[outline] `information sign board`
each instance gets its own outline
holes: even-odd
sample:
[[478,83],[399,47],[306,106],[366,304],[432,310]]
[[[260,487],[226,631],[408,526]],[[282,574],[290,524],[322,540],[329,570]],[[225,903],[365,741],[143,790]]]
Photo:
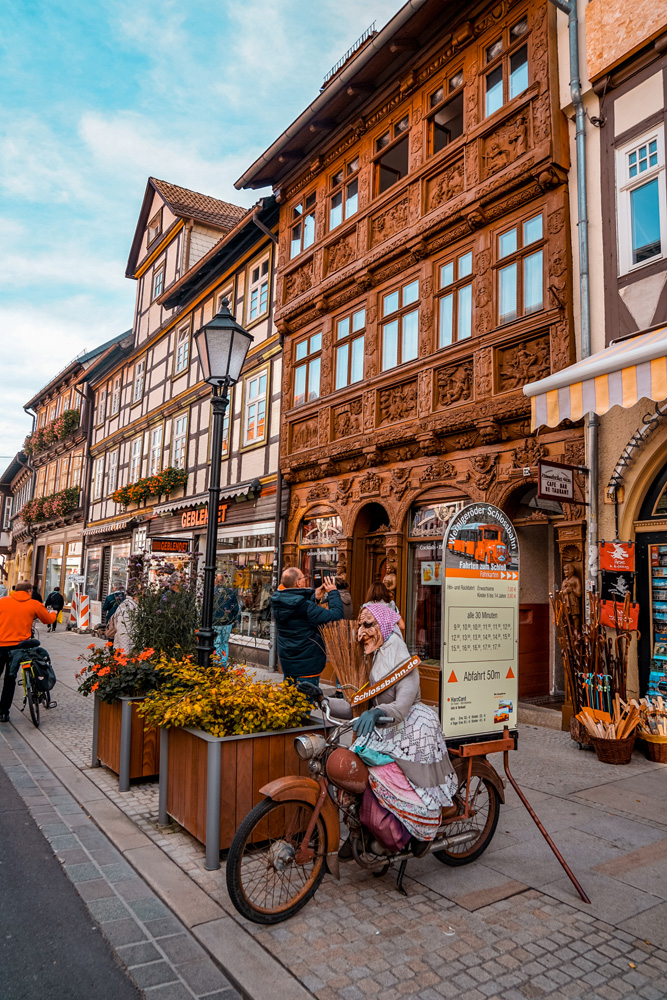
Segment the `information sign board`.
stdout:
[[498,507],[485,503],[477,503],[465,507],[450,520],[443,544],[442,665],[442,723],[445,736],[450,738],[502,733],[504,726],[515,727],[517,722],[518,667],[519,552],[516,532],[510,520]]

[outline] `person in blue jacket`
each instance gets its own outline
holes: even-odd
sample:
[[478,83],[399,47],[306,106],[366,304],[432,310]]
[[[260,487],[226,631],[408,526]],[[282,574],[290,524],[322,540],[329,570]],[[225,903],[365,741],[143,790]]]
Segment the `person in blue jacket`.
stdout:
[[[319,687],[319,680],[326,663],[324,643],[319,630],[319,625],[342,619],[344,615],[343,605],[333,577],[326,577],[321,587],[316,590],[309,587],[301,570],[296,567],[289,567],[282,573],[281,588],[271,596],[271,609],[276,624],[278,656],[285,680],[305,680]],[[326,593],[328,597],[328,607],[322,606],[317,602]]]

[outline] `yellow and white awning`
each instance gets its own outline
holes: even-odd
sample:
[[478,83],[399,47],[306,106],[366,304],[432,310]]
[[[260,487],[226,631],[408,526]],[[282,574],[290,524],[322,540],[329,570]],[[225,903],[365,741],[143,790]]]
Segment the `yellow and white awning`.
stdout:
[[643,397],[659,401],[667,398],[667,328],[661,328],[617,343],[557,373],[523,387],[524,394],[531,398],[531,427],[533,431],[543,425],[554,427],[566,419],[576,421],[589,411],[602,415],[616,404],[628,409]]

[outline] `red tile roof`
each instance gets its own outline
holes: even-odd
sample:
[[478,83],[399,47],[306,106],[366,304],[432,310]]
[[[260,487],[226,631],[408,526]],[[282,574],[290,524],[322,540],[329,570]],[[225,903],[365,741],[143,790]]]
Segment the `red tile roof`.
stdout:
[[220,228],[231,229],[248,212],[246,208],[205,195],[156,178],[150,178],[150,181],[176,215],[194,219],[202,223],[211,225]]

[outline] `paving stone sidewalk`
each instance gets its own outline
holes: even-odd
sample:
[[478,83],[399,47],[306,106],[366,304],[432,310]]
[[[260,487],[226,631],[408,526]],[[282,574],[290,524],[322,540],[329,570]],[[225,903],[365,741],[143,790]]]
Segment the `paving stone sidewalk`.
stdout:
[[[58,708],[46,716],[41,731],[262,946],[279,960],[318,1000],[361,1000],[365,997],[476,1000],[524,1000],[544,997],[661,1000],[667,999],[667,769],[635,754],[631,764],[620,769],[600,764],[592,754],[579,752],[567,734],[521,725],[519,753],[510,755],[514,775],[591,897],[593,906],[583,905],[511,788],[492,845],[478,862],[462,868],[446,868],[433,857],[410,862],[406,879],[407,899],[396,893],[393,873],[376,880],[353,865],[344,865],[340,884],[326,877],[314,901],[292,920],[271,929],[242,920],[229,903],[222,870],[206,872],[203,847],[175,825],[166,830],[157,826],[157,784],[142,783],[121,796],[116,778],[102,768],[91,769],[92,704],[75,693],[76,655],[90,640],[59,634],[45,638],[59,678]],[[492,761],[501,774],[502,761]]]

